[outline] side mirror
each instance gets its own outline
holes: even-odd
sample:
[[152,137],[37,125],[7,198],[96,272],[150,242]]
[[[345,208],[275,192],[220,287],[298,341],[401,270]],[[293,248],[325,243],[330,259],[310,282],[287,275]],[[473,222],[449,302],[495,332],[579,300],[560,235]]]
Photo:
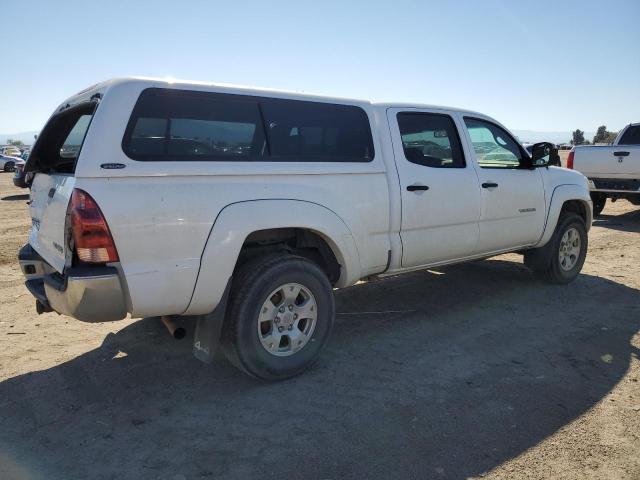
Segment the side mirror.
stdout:
[[533,167],[543,167],[551,165],[560,166],[560,158],[557,149],[554,144],[547,142],[541,142],[533,145],[531,158]]

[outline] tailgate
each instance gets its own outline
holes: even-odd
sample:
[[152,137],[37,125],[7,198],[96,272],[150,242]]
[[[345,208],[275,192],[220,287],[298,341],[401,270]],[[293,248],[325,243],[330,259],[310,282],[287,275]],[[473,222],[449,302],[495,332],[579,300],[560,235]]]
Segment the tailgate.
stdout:
[[602,146],[576,147],[574,155],[574,169],[589,177],[614,178],[626,178],[635,179],[640,178],[640,146],[624,145],[619,146]]
[[82,146],[96,108],[97,102],[85,102],[65,109],[51,117],[42,131],[35,144],[25,166],[25,173],[34,172],[35,176],[31,184],[30,209],[32,224],[29,239],[30,245],[53,267],[62,274],[65,266],[71,264],[71,256],[66,225],[67,211],[75,183],[75,167],[81,160]]
[[37,173],[31,187],[31,198],[30,210],[32,225],[29,237],[29,243],[45,260],[59,272],[63,272],[67,260],[68,250],[67,232],[65,227],[68,207],[75,182],[75,176],[68,174],[49,174]]

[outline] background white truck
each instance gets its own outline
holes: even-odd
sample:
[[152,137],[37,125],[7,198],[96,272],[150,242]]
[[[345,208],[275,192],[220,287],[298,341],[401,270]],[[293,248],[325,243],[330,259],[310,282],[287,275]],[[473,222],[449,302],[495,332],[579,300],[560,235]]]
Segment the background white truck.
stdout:
[[599,215],[602,211],[608,198],[614,200],[621,198],[626,199],[636,205],[640,205],[640,123],[635,123],[627,126],[620,131],[612,145],[602,146],[576,146],[570,152],[567,161],[567,167],[578,171],[588,177],[593,203],[593,210],[595,215]]
[[209,362],[219,343],[233,364],[257,378],[276,380],[299,374],[315,361],[329,336],[334,318],[333,288],[347,287],[363,279],[470,260],[513,251],[524,252],[525,263],[544,278],[556,283],[568,283],[578,275],[585,259],[592,209],[586,178],[574,171],[546,166],[553,153],[550,144],[537,144],[531,157],[503,126],[481,113],[423,105],[387,104],[209,84],[123,78],[96,85],[64,101],[48,122],[34,146],[24,170],[35,174],[31,188],[32,227],[28,243],[18,257],[39,311],[54,311],[90,322],[135,317],[183,315],[197,317],[194,345],[195,356]]

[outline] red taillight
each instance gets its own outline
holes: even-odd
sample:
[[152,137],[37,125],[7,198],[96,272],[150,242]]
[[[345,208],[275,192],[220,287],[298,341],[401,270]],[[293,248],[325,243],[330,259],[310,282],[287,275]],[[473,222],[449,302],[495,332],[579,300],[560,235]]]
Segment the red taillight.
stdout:
[[102,263],[119,261],[117,251],[105,219],[98,205],[88,193],[78,189],[74,189],[71,196],[70,219],[75,249],[80,260],[89,263]]
[[572,148],[568,155],[566,164],[566,168],[571,169],[575,168],[574,167],[574,149]]

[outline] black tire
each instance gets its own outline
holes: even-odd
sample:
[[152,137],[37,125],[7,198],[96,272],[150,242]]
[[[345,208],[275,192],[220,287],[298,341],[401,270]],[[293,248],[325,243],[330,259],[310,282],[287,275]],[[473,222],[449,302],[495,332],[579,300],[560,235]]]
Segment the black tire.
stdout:
[[[580,272],[584,263],[588,246],[588,238],[585,226],[584,221],[579,215],[572,213],[563,213],[560,217],[553,235],[549,242],[543,247],[526,251],[524,257],[525,264],[535,272],[537,276],[551,283],[558,284],[567,284],[574,280]],[[559,258],[562,239],[565,233],[572,228],[576,230],[580,239],[580,248],[576,262],[571,269],[565,270],[562,266]]]
[[[222,335],[222,345],[225,355],[232,364],[249,375],[264,380],[272,381],[283,380],[300,374],[316,362],[331,333],[335,315],[335,308],[332,288],[325,274],[317,265],[305,258],[284,254],[275,254],[249,261],[234,274]],[[271,292],[288,283],[297,283],[302,285],[312,293],[317,305],[317,317],[315,327],[307,343],[298,351],[288,356],[276,356],[263,347],[258,334],[258,317],[260,311]]]
[[4,171],[7,172],[13,172],[14,170],[14,166],[15,166],[14,162],[8,161],[10,162],[6,162],[4,166]]
[[602,212],[605,206],[606,202],[606,196],[602,194],[598,193],[591,193],[591,197],[593,204],[593,212],[594,216],[599,216]]

